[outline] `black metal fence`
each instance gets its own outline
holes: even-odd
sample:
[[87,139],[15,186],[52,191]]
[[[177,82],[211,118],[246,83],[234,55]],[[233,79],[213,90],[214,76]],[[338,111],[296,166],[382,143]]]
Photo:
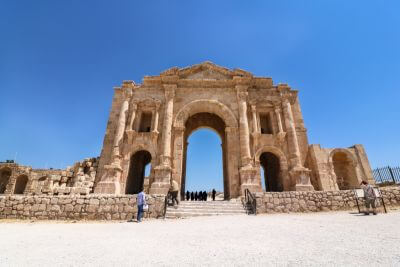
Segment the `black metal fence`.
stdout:
[[375,180],[377,184],[399,184],[400,182],[400,167],[394,167],[386,166],[388,167],[377,168],[373,170],[373,175]]

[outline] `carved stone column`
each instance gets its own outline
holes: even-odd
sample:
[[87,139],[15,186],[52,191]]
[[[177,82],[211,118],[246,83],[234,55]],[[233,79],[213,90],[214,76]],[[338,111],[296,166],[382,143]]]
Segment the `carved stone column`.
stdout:
[[256,105],[251,105],[252,114],[253,122],[253,134],[259,133],[258,132],[258,127],[257,118],[256,109]]
[[279,133],[283,132],[283,128],[280,114],[280,110],[277,108],[275,108],[275,112],[277,120]]
[[133,124],[136,116],[137,106],[137,102],[132,102],[131,107],[131,115],[129,124],[128,127],[127,131],[128,130],[134,130],[133,128]]
[[162,137],[162,149],[161,154],[159,158],[159,165],[155,169],[155,180],[152,185],[150,189],[150,194],[165,194],[169,191],[171,176],[171,141],[173,117],[173,107],[176,84],[164,84],[165,94],[165,106],[163,126]]
[[294,120],[293,116],[290,102],[286,99],[283,103],[283,108],[285,119],[285,123],[287,132],[290,157],[291,168],[292,167],[301,167],[302,165],[301,163],[300,152],[295,126]]
[[282,144],[286,135],[286,134],[283,130],[282,122],[281,117],[280,109],[276,107],[274,111],[275,111],[276,119],[277,119],[278,129],[277,140],[279,144]]
[[158,125],[159,115],[159,111],[160,103],[156,103],[154,114],[154,119],[152,129],[153,127],[152,132],[157,133],[158,133]]
[[128,110],[129,106],[129,102],[128,99],[125,99],[122,104],[119,115],[116,133],[114,140],[113,146],[112,159],[112,164],[114,164],[120,166],[120,143],[123,137],[124,131],[125,131],[126,119],[126,114]]
[[291,184],[293,189],[297,191],[310,191],[314,189],[310,181],[310,170],[302,166],[300,152],[294,120],[291,105],[288,99],[285,99],[283,103],[283,108],[286,128],[287,134],[289,155],[290,169],[289,173],[292,180]]
[[258,191],[262,191],[256,180],[256,175],[257,171],[254,167],[252,163],[251,155],[250,150],[250,140],[248,123],[247,114],[247,85],[236,85],[237,92],[237,96],[239,108],[239,129],[240,143],[241,163],[241,167],[239,171],[240,174],[241,190],[242,195],[246,189],[248,189],[253,192]]
[[240,127],[239,131],[240,137],[240,145],[241,157],[242,167],[247,166],[251,166],[250,144],[249,143],[249,131],[247,115],[247,86],[240,85],[236,85],[237,92],[237,96],[239,108],[239,123]]
[[168,84],[169,85],[164,85],[165,89],[165,101],[166,99],[165,107],[164,120],[162,136],[162,146],[161,165],[166,166],[170,166],[171,148],[171,136],[173,113],[173,105],[176,85],[172,85]]
[[129,101],[132,94],[131,89],[125,89],[124,94],[124,100],[121,106],[119,114],[116,132],[114,139],[113,146],[111,161],[111,164],[104,166],[105,171],[98,184],[95,189],[95,193],[99,193],[118,194],[122,193],[121,190],[121,180],[120,182],[122,172],[120,151],[121,147],[121,141],[123,137],[125,129],[127,116],[126,116],[129,109]]

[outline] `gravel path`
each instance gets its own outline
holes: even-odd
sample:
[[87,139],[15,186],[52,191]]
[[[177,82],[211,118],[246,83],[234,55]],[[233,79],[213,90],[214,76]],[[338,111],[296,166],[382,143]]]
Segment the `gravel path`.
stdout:
[[400,266],[400,212],[393,212],[376,216],[361,216],[345,212],[302,214],[285,214],[250,216],[245,215],[195,218],[176,220],[151,220],[140,223],[56,223],[52,222],[18,223],[0,222],[0,266],[19,266],[23,265],[38,266],[78,266],[141,266],[145,265],[192,266],[216,265],[221,266],[261,266],[269,265],[292,266],[343,266],[368,264],[366,266]]

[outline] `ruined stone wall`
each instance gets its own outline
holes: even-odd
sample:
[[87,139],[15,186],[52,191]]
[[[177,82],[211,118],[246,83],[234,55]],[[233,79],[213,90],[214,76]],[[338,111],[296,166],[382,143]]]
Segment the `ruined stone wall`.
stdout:
[[[137,213],[136,195],[117,196],[101,195],[96,195],[82,196],[78,195],[72,196],[34,196],[18,195],[10,196],[0,195],[0,219],[19,219],[58,220],[128,220],[136,217]],[[164,206],[164,196],[148,195],[147,200],[149,207],[149,211],[145,213],[144,217],[155,218],[162,217]]]
[[0,172],[6,170],[11,173],[10,179],[8,180],[5,194],[14,194],[16,185],[19,178],[23,176],[27,177],[27,182],[24,189],[21,193],[27,195],[40,195],[44,194],[49,195],[59,195],[80,194],[85,195],[93,192],[94,182],[98,165],[98,158],[88,158],[76,163],[72,167],[68,167],[64,170],[58,169],[33,169],[29,166],[25,166],[14,163],[0,163]]
[[[303,192],[295,191],[287,192],[265,193],[256,193],[257,207],[257,212],[260,213],[288,212],[308,212],[327,211],[348,210],[357,209],[357,204],[352,190],[344,190],[342,191],[315,191]],[[400,187],[396,186],[397,187],[386,187],[380,189],[385,202],[386,206],[400,206]],[[359,203],[362,211],[364,208],[364,202],[362,199]]]

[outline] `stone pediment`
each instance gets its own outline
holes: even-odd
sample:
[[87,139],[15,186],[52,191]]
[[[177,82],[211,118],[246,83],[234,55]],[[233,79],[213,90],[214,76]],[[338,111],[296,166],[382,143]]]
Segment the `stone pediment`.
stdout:
[[203,63],[184,68],[179,68],[175,67],[167,70],[162,73],[161,72],[161,76],[165,76],[176,75],[181,79],[196,80],[231,80],[235,76],[252,77],[251,73],[238,69],[231,70],[227,68],[219,66],[213,63],[209,62],[203,62]]

